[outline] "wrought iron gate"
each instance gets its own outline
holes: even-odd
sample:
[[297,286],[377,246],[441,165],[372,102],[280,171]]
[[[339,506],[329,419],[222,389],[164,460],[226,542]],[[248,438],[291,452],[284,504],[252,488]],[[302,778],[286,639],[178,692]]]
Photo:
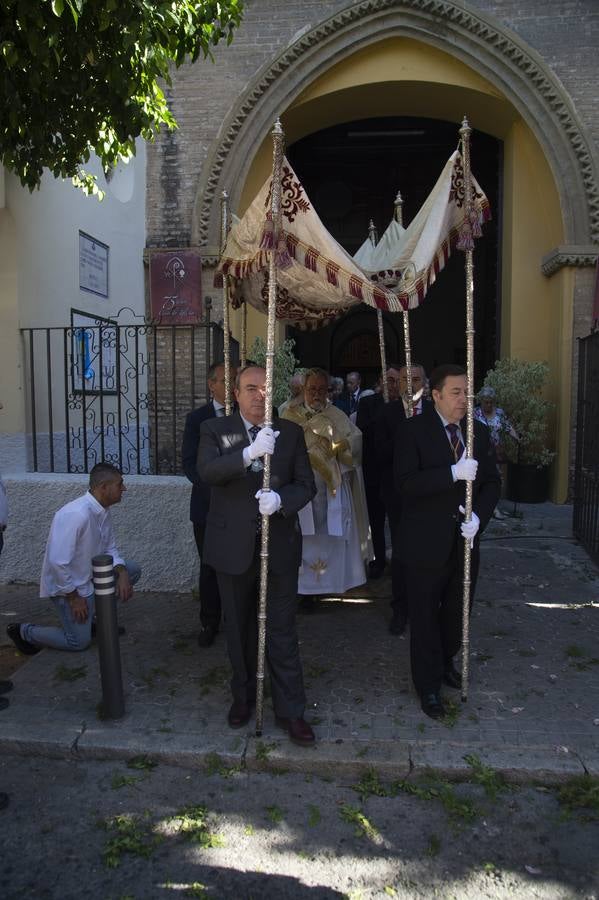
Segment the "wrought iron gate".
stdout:
[[223,329],[210,321],[210,307],[207,303],[206,319],[195,325],[171,325],[156,323],[120,324],[118,320],[96,317],[73,309],[70,327],[34,328],[22,329],[28,422],[28,468],[34,471],[86,473],[100,460],[116,463],[125,474],[180,474],[180,444],[186,414],[207,398],[207,369],[213,361],[223,357]]
[[573,532],[595,562],[599,565],[599,331],[579,340],[578,404],[575,467]]

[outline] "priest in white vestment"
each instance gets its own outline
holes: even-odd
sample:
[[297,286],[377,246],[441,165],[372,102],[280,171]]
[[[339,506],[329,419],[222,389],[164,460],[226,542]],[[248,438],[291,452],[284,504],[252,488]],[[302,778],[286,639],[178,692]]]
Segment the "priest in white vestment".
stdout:
[[324,369],[314,368],[306,372],[303,403],[287,408],[282,416],[302,426],[318,492],[313,500],[298,513],[303,539],[302,563],[299,572],[298,593],[302,595],[338,595],[365,582],[365,563],[373,558],[361,465],[362,436],[360,431],[343,412],[328,401],[329,375]]

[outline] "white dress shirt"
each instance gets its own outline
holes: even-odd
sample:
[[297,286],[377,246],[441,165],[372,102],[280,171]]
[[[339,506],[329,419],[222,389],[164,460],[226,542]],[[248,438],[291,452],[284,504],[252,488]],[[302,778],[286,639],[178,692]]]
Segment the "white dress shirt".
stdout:
[[226,415],[226,410],[225,406],[215,399],[213,397],[212,402],[214,411],[216,417],[222,417]]
[[88,597],[93,593],[92,570],[92,557],[101,554],[111,554],[115,566],[125,564],[116,547],[110,512],[99,503],[91,493],[86,494],[67,504],[57,511],[52,522],[48,539],[41,573],[40,594],[42,598],[66,595],[75,590],[83,597]]

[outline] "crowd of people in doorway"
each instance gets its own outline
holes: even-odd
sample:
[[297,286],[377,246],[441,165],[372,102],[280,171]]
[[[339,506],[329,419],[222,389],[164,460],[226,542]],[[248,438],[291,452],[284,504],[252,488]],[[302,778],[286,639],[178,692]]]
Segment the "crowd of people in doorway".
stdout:
[[[389,631],[400,636],[409,626],[411,673],[423,712],[434,719],[445,715],[441,686],[461,689],[461,676],[455,662],[461,646],[464,539],[471,545],[471,598],[475,589],[479,560],[479,538],[494,512],[501,492],[496,456],[496,420],[501,414],[484,393],[474,423],[474,453],[466,455],[467,376],[457,365],[440,365],[428,376],[421,365],[390,364],[386,369],[387,401],[379,383],[365,390],[358,372],[349,372],[344,380],[316,366],[296,373],[289,384],[289,400],[266,415],[266,370],[252,363],[231,372],[231,396],[227,399],[224,363],[216,362],[208,371],[209,400],[186,416],[181,451],[184,472],[191,483],[190,515],[199,557],[200,647],[212,646],[223,622],[231,668],[232,701],[227,717],[230,728],[244,727],[251,719],[256,698],[257,650],[257,613],[263,516],[269,517],[269,545],[266,646],[275,721],[295,743],[310,747],[316,738],[304,715],[306,701],[296,625],[297,611],[312,612],[322,596],[339,596],[371,579],[380,579],[390,561],[392,597]],[[41,575],[41,596],[52,598],[61,624],[54,627],[24,622],[8,625],[8,634],[21,653],[33,655],[45,647],[76,652],[89,646],[94,632],[94,598],[91,559],[102,552],[113,556],[117,597],[129,601],[141,569],[117,550],[109,508],[120,501],[126,488],[119,468],[103,461],[91,469],[88,492],[57,510],[50,529]],[[472,516],[464,519],[466,482],[472,482]],[[263,487],[264,460],[270,456],[270,487]],[[388,561],[386,534],[390,535],[391,553]],[[10,689],[0,682],[0,694]]]

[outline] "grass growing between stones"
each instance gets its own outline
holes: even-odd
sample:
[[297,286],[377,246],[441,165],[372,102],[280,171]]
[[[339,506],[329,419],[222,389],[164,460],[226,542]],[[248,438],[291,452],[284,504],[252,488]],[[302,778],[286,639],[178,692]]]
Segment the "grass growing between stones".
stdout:
[[225,846],[224,839],[218,834],[210,830],[209,814],[207,808],[201,805],[187,805],[166,820],[166,825],[176,834],[181,836],[186,840],[197,844],[204,849],[216,848]]
[[377,840],[380,836],[378,829],[374,826],[359,808],[354,807],[349,804],[343,804],[340,808],[339,814],[343,821],[345,821],[355,826],[354,832],[355,836],[360,838],[365,837],[372,841]]
[[463,757],[470,768],[472,773],[472,780],[483,787],[487,796],[494,801],[500,792],[508,789],[508,785],[502,775],[490,767],[482,763],[478,756],[471,754]]
[[256,745],[256,761],[267,762],[269,758],[271,752],[277,748],[277,743],[275,742],[269,744],[261,741],[258,741]]
[[158,762],[143,754],[130,758],[126,764],[128,768],[147,771],[155,768],[158,766]]
[[452,822],[462,821],[471,822],[478,814],[478,810],[470,800],[459,798],[453,785],[441,780],[425,777],[413,782],[405,780],[395,781],[386,786],[382,783],[376,770],[369,768],[357,784],[352,786],[353,790],[357,792],[362,802],[370,796],[383,797],[395,797],[400,793],[407,793],[422,800],[439,802]]
[[128,786],[131,786],[142,780],[144,776],[129,776],[118,773],[114,773],[111,780],[111,787],[114,791]]
[[211,753],[206,756],[206,761],[205,768],[206,774],[210,776],[215,775],[219,775],[224,778],[230,778],[240,773],[243,767],[240,763],[233,766],[226,766],[220,757],[217,753]]
[[599,820],[599,778],[588,774],[584,774],[573,778],[556,789],[556,795],[562,809],[562,816],[566,819],[570,818],[575,814],[582,815],[584,819],[591,821]]
[[112,835],[107,842],[103,854],[104,863],[109,868],[115,868],[119,866],[125,854],[149,858],[162,839],[157,835],[153,833],[152,826],[148,826],[142,817],[126,814],[121,814],[105,820],[103,825]]
[[53,677],[53,681],[73,682],[85,677],[87,673],[87,663],[79,666],[67,666],[63,664],[59,664],[55,669]]

